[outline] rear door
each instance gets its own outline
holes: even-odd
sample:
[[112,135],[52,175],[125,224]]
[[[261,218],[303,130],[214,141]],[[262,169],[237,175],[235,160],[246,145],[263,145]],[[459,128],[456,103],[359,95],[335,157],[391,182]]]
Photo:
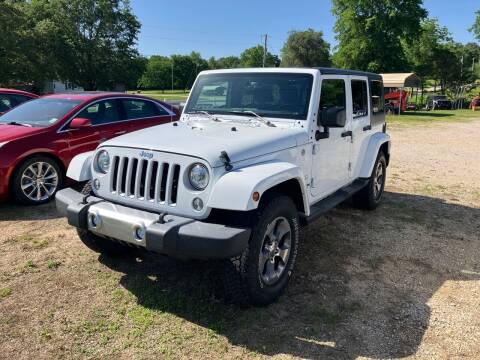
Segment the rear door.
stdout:
[[351,141],[352,145],[350,149],[350,166],[349,177],[354,178],[359,172],[365,155],[369,137],[371,133],[371,122],[370,118],[372,109],[371,108],[369,83],[367,77],[355,76],[350,76],[350,88],[352,101],[350,110],[352,114],[351,127],[352,134]]
[[134,131],[153,126],[169,122],[175,119],[176,114],[170,110],[153,101],[139,98],[123,98],[118,100],[121,104],[121,112],[122,116],[128,123],[129,131]]

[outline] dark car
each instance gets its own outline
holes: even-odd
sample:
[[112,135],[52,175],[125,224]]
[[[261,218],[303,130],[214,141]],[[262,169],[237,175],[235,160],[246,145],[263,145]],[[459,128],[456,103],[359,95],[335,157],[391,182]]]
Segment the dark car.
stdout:
[[428,96],[427,98],[426,109],[429,110],[444,109],[448,110],[452,108],[452,102],[448,99],[446,95],[436,95],[434,96]]
[[113,93],[85,93],[81,94],[60,94],[47,96],[26,102],[0,116],[0,200],[4,200],[9,196],[25,204],[39,204],[47,202],[53,198],[57,190],[61,188],[65,180],[65,173],[72,158],[78,154],[94,150],[101,142],[126,133],[177,120],[179,116],[178,111],[169,105],[159,101],[142,96]]
[[0,88],[0,115],[25,102],[33,99],[38,98],[38,95],[24,91],[12,89]]

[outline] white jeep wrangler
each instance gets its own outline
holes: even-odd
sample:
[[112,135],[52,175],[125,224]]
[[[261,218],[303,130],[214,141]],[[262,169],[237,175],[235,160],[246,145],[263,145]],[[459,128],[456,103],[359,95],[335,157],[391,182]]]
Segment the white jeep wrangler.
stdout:
[[60,190],[56,197],[58,209],[78,231],[80,239],[90,248],[105,253],[130,252],[133,246],[173,257],[224,260],[224,282],[226,294],[230,301],[261,306],[275,301],[285,289],[294,269],[299,243],[299,228],[353,195],[354,204],[366,209],[375,209],[382,198],[390,152],[390,139],[386,132],[382,77],[376,74],[326,68],[307,69],[269,68],[208,71],[200,73],[189,96],[180,121],[145,129],[104,142],[94,152],[78,155],[71,164],[66,175],[79,182],[88,181],[82,193],[69,189]]

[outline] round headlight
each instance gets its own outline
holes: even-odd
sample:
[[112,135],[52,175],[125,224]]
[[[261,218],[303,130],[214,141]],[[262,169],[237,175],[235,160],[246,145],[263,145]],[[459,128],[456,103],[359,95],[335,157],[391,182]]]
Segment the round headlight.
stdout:
[[110,165],[110,157],[107,151],[105,150],[101,150],[96,156],[96,167],[97,171],[98,171],[105,174],[108,172]]
[[209,173],[207,167],[204,165],[199,163],[195,163],[197,164],[192,165],[189,172],[189,179],[190,183],[194,189],[199,190],[204,190],[207,186],[209,182]]

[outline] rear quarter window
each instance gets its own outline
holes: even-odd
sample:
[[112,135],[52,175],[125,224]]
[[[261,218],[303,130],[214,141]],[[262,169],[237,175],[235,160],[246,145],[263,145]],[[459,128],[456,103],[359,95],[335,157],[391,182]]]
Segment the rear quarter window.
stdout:
[[169,115],[167,111],[154,102],[138,99],[123,99],[122,102],[125,113],[126,119],[138,119],[159,116]]
[[374,80],[370,82],[371,91],[371,95],[372,111],[375,114],[384,112],[385,103],[384,96],[383,83],[380,81],[376,81]]
[[368,115],[368,97],[367,82],[364,80],[352,80],[351,83],[352,97],[353,113],[353,117],[356,118],[363,117]]

